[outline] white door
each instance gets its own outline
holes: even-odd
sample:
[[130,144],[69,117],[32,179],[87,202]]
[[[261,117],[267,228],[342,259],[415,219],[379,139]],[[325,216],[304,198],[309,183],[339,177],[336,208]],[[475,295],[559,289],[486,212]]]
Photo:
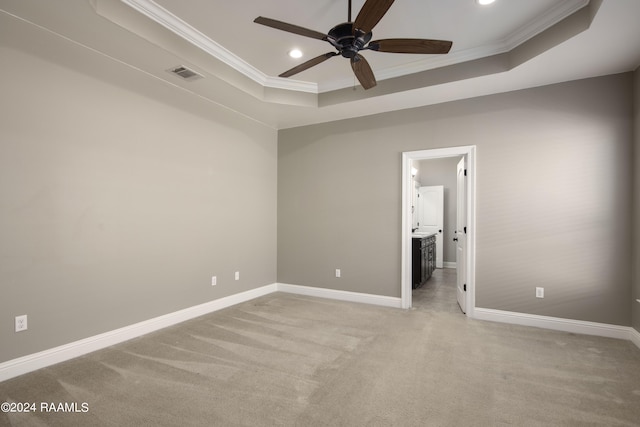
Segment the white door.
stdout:
[[419,188],[418,209],[419,213],[418,228],[418,232],[423,233],[436,233],[436,268],[443,268],[443,228],[444,190],[444,186],[423,186]]
[[456,259],[457,281],[457,301],[463,313],[466,313],[466,225],[466,177],[465,158],[463,157],[457,165],[457,204],[456,227],[454,240],[456,243]]

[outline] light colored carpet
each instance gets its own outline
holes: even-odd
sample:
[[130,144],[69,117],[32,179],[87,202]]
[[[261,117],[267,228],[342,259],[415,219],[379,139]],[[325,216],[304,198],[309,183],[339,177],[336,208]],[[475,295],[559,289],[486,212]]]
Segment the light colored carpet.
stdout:
[[426,285],[414,292],[416,309],[403,310],[276,293],[193,320],[101,351],[0,383],[0,402],[87,402],[87,413],[0,413],[0,425],[23,426],[495,426],[640,426],[640,351],[631,342],[466,319],[457,308],[450,273],[440,270]]

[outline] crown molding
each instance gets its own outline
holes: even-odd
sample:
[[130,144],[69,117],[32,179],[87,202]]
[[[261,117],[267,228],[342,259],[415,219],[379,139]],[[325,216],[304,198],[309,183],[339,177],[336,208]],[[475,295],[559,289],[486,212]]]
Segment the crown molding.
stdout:
[[563,20],[589,4],[591,0],[573,0],[571,1],[561,2],[549,10],[536,20],[529,23],[513,33],[504,38],[501,42],[504,46],[506,51],[511,50]]
[[[543,32],[588,5],[590,0],[572,0],[560,3],[535,20],[529,23],[516,31],[501,39],[485,45],[459,51],[452,52],[446,55],[432,56],[406,64],[375,70],[376,77],[379,81],[425,71],[491,56],[511,51],[528,40]],[[338,80],[320,85],[319,92],[326,92],[345,88],[353,85],[353,77]]]
[[314,83],[268,76],[256,68],[252,66],[210,38],[153,1],[149,0],[120,0],[125,4],[140,13],[174,33],[252,80],[266,87],[304,92],[318,93],[318,85]]
[[319,93],[318,84],[311,82],[289,79],[285,78],[277,77],[266,76],[266,77],[263,83],[261,83],[263,86],[278,89],[291,90],[301,92],[313,93],[315,94]]
[[[179,36],[264,87],[310,93],[318,93],[346,88],[353,84],[353,76],[323,84],[268,76],[156,3],[152,0],[120,0],[125,4]],[[403,65],[376,70],[376,76],[379,81],[473,60],[506,52],[511,50],[566,18],[589,4],[590,0],[571,0],[560,3],[535,20],[502,39],[486,45],[451,53],[445,56],[432,56]]]

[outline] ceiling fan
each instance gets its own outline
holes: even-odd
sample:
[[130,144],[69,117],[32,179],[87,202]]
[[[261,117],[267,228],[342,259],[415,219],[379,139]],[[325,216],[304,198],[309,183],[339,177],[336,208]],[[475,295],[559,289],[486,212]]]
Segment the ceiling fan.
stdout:
[[363,50],[372,50],[382,52],[420,54],[447,54],[452,46],[452,41],[407,38],[385,39],[371,41],[372,35],[372,30],[392,5],[395,0],[367,0],[353,22],[351,18],[351,0],[348,0],[348,22],[339,24],[334,27],[326,34],[295,25],[260,16],[254,20],[255,23],[296,34],[329,42],[337,51],[328,52],[305,62],[279,75],[279,77],[290,77],[323,62],[332,57],[340,55],[350,59],[352,69],[355,75],[365,90],[374,87],[377,83],[373,72],[367,61],[359,52]]

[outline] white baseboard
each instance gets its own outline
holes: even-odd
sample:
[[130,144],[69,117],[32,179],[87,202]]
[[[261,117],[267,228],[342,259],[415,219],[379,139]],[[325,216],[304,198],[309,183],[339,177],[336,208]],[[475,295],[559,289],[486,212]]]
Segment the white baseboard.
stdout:
[[401,299],[397,298],[320,288],[275,283],[218,299],[107,332],[32,354],[0,363],[0,382],[30,372],[87,354],[185,321],[210,313],[278,291],[325,298],[392,307],[401,308]]
[[[401,298],[392,297],[322,288],[310,287],[290,284],[274,283],[164,315],[101,334],[29,355],[0,363],[0,382],[33,371],[84,355],[197,317],[207,314],[278,291],[302,295],[397,308],[401,308]],[[627,327],[566,319],[480,308],[475,308],[473,317],[477,319],[530,326],[569,332],[630,340],[640,348],[640,333],[631,327]]]
[[277,291],[276,283],[225,297],[154,318],[74,342],[8,361],[0,364],[0,382],[23,374],[55,364],[141,336],[185,321],[241,303]]
[[384,306],[396,308],[401,308],[401,298],[397,297],[392,297],[361,293],[346,291],[323,288],[312,287],[280,283],[276,283],[277,291],[303,295],[331,299]]
[[453,269],[457,268],[457,263],[455,262],[443,262],[443,268],[449,268]]
[[[640,347],[640,334],[631,327],[568,319],[513,312],[482,308],[475,308],[474,313],[475,319],[543,328],[579,334],[593,335],[598,336],[621,339],[630,340]],[[632,333],[635,332],[637,336],[635,341]]]
[[630,334],[630,338],[629,338],[639,349],[640,347],[640,332],[636,330],[633,328],[631,328]]

